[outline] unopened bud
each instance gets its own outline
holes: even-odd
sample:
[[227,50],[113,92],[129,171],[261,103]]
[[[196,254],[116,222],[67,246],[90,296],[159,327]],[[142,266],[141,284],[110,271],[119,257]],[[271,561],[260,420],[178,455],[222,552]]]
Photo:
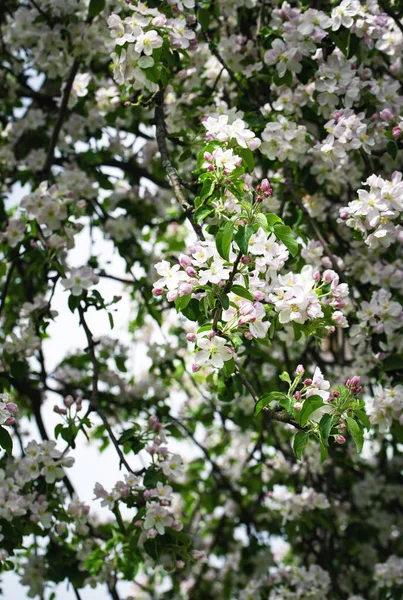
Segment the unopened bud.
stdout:
[[344,444],[346,442],[346,438],[345,437],[341,435],[338,435],[335,437],[335,441],[339,444]]
[[302,409],[303,404],[300,402],[295,402],[293,406],[294,410],[299,411]]
[[199,371],[201,367],[196,363],[195,362],[192,366],[192,372],[195,373]]
[[305,369],[303,365],[301,364],[299,364],[296,369],[296,374],[299,375],[303,375],[305,371]]
[[195,342],[196,338],[196,334],[192,333],[187,333],[186,335],[186,339],[190,342]]
[[312,385],[312,379],[308,378],[303,381],[303,382],[305,386],[308,386]]

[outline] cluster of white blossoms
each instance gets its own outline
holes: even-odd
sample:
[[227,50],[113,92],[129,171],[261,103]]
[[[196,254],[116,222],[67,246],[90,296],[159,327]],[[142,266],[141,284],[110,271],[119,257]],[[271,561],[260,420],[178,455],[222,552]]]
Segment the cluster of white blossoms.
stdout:
[[304,486],[299,494],[291,491],[285,486],[275,484],[272,491],[266,494],[265,504],[268,509],[280,512],[284,522],[299,519],[304,512],[320,509],[320,510],[327,510],[330,506],[329,502],[324,494],[316,492],[314,489]]
[[79,296],[85,291],[86,291],[99,282],[99,278],[90,267],[86,266],[78,268],[73,268],[70,273],[69,277],[61,279],[61,282],[65,290],[70,290],[73,296]]
[[50,528],[52,520],[52,511],[49,507],[49,503],[44,496],[38,494],[32,486],[42,477],[47,484],[52,484],[64,478],[64,469],[73,466],[74,459],[62,453],[56,449],[56,443],[52,441],[46,441],[39,444],[32,440],[25,448],[25,455],[12,464],[7,465],[5,470],[0,469],[0,517],[10,522],[17,517],[24,517],[28,516],[31,521],[41,524],[45,528]]
[[398,340],[398,333],[394,335],[394,332],[398,332],[401,326],[403,315],[403,307],[399,302],[392,300],[392,293],[388,290],[382,288],[373,293],[370,302],[364,300],[360,305],[357,315],[359,322],[353,325],[350,330],[350,338],[353,345],[361,344],[366,342],[369,334],[386,334],[386,340],[381,342],[381,347],[383,351],[389,351],[394,348]]
[[376,144],[374,134],[368,135],[368,126],[364,121],[364,113],[357,114],[351,109],[337,110],[332,116],[331,120],[325,124],[325,129],[329,135],[322,143],[321,150],[326,156],[336,156],[337,159],[345,157],[348,151],[353,150],[361,149],[370,155],[372,147]]
[[[332,316],[336,325],[343,327],[347,327],[347,321],[341,309],[346,308],[349,292],[347,283],[339,283],[339,275],[331,269],[326,269],[322,274],[310,265],[305,265],[299,273],[290,272],[284,275],[278,275],[277,280],[272,283],[272,291],[269,295],[269,301],[273,303],[276,311],[279,315],[280,323],[285,324],[292,322],[303,324],[309,319],[320,318],[324,316],[322,304],[328,304],[336,309]],[[328,287],[328,291],[321,291]]]
[[374,577],[377,582],[379,587],[388,587],[390,588],[403,585],[403,558],[393,555],[392,554],[385,563],[379,563],[375,565],[375,572]]
[[384,431],[392,425],[393,420],[397,420],[403,426],[403,385],[399,385],[392,387],[384,387],[378,384],[374,388],[374,395],[370,397],[367,403],[366,411],[372,424],[380,427],[381,431]]
[[269,571],[268,583],[273,586],[281,586],[271,591],[268,600],[304,600],[308,598],[314,600],[322,600],[327,597],[331,588],[331,579],[327,572],[317,565],[310,565],[308,569],[304,567],[289,566],[271,567]]
[[396,221],[403,211],[403,188],[402,173],[396,171],[390,180],[384,179],[380,176],[372,175],[365,181],[365,185],[369,186],[370,190],[358,189],[358,198],[349,203],[347,207],[340,209],[340,218],[350,227],[362,233],[366,244],[372,248],[382,247],[387,248],[396,241],[403,243],[403,229]]
[[254,150],[260,146],[261,142],[250,129],[248,129],[245,122],[240,118],[232,118],[227,114],[216,117],[218,118],[210,116],[202,119],[202,124],[206,130],[206,141],[217,140],[224,143],[235,140],[237,144],[243,148],[247,148]]
[[[174,498],[173,493],[173,488],[158,481],[155,487],[145,486],[143,474],[138,475],[130,473],[125,476],[123,481],[118,481],[109,493],[101,484],[95,483],[94,494],[96,499],[101,499],[101,506],[105,506],[113,511],[119,502],[127,503],[132,506],[137,504],[141,507],[145,502],[146,509],[145,513],[135,521],[135,526],[141,529],[140,542],[165,534],[165,529],[170,528],[178,531],[182,530],[183,525],[169,509]],[[166,441],[163,424],[155,417],[150,417],[148,424],[148,431],[158,434],[145,449],[153,458],[153,469],[164,474],[170,480],[175,480],[183,476],[183,461],[180,455],[170,453],[167,447],[163,445]]]
[[292,161],[297,161],[302,160],[309,147],[306,138],[308,134],[306,127],[298,124],[288,119],[282,115],[278,115],[276,120],[268,123],[262,133],[262,141],[261,152],[271,160],[279,160],[283,162],[287,160]]
[[108,19],[108,25],[117,48],[116,52],[112,54],[114,80],[119,84],[130,83],[134,89],[140,89],[145,86],[152,92],[158,91],[158,85],[147,76],[147,70],[157,65],[158,61],[153,58],[154,51],[162,47],[164,38],[168,40],[172,48],[181,49],[188,49],[197,44],[195,32],[189,26],[189,20],[181,16],[169,19],[157,9],[149,8],[142,2],[140,5],[131,4],[127,7],[133,12],[122,20],[118,14],[112,13]]

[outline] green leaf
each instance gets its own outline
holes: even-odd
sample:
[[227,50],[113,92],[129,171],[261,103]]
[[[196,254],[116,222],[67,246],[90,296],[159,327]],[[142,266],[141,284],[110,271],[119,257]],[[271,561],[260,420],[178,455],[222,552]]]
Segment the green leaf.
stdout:
[[347,428],[355,443],[356,447],[358,453],[360,453],[363,447],[364,440],[363,431],[360,425],[351,417],[347,417],[346,422]]
[[278,239],[283,242],[290,252],[292,256],[296,256],[299,250],[299,246],[297,242],[294,237],[293,233],[290,227],[282,224],[274,224],[274,232],[277,238]]
[[200,198],[205,199],[209,197],[213,192],[215,188],[215,181],[212,179],[206,179],[203,184],[200,194]]
[[191,299],[191,294],[186,294],[188,295],[181,296],[179,297],[174,301],[177,313],[183,311],[183,309],[187,307]]
[[223,372],[225,377],[230,377],[235,371],[235,363],[233,358],[232,357],[229,361],[225,361],[223,366],[222,371]]
[[369,419],[367,415],[364,411],[365,410],[355,410],[354,412],[364,426],[368,431],[371,429],[371,424]]
[[328,448],[327,444],[326,446],[321,440],[320,442],[320,458],[321,462],[323,462],[327,459],[329,451]]
[[202,205],[195,211],[194,215],[194,219],[196,223],[198,223],[203,220],[209,215],[213,213],[215,209],[211,206],[206,206]]
[[249,300],[253,302],[254,298],[253,295],[245,288],[242,286],[238,284],[234,284],[231,288],[231,292],[232,292],[236,295]]
[[237,150],[237,154],[240,155],[244,163],[249,171],[251,172],[254,170],[255,164],[254,157],[252,151],[248,148],[243,148],[239,150]]
[[333,426],[336,422],[337,418],[333,416],[326,412],[322,417],[319,423],[319,428],[322,440],[325,445],[328,445],[328,440],[331,430]]
[[12,456],[12,452],[13,444],[12,439],[9,433],[4,427],[0,426],[0,445],[6,452],[8,456]]
[[241,252],[245,255],[248,253],[248,244],[250,238],[254,232],[254,228],[248,224],[247,226],[239,226],[237,231],[234,237],[234,241],[236,242]]
[[133,438],[133,437],[138,435],[138,431],[134,428],[130,428],[123,433],[118,440],[118,445],[122,445]]
[[280,217],[273,213],[265,213],[265,217],[270,228],[271,227],[278,223],[282,224],[282,221]]
[[200,301],[195,299],[191,299],[191,300],[187,306],[182,310],[182,314],[188,319],[192,321],[197,321],[200,315],[201,309]]
[[294,453],[297,459],[301,460],[304,450],[309,440],[309,434],[306,432],[302,431],[298,431],[294,438],[293,447]]
[[228,310],[230,304],[229,303],[229,299],[227,294],[222,294],[219,296],[219,300],[224,310]]
[[300,425],[304,427],[308,421],[311,415],[318,409],[324,405],[323,399],[319,395],[314,395],[305,399],[301,410],[298,416],[298,420]]
[[104,10],[106,4],[106,0],[90,0],[88,14],[89,17],[93,18],[97,16],[100,12]]
[[207,31],[209,26],[211,15],[212,17],[211,12],[209,9],[205,8],[199,8],[197,12],[197,20],[199,23],[203,31]]
[[389,141],[387,144],[386,149],[389,155],[395,160],[396,160],[398,153],[398,148],[397,144],[393,141]]
[[254,415],[256,416],[267,406],[273,401],[280,402],[285,402],[285,401],[289,402],[289,398],[284,393],[278,392],[269,392],[260,397],[255,406]]
[[234,228],[234,224],[232,221],[228,221],[219,229],[216,235],[216,246],[217,250],[221,257],[228,261],[233,235]]
[[114,327],[114,321],[112,313],[108,312],[107,315],[108,313],[109,324],[110,322],[110,328],[113,329]]

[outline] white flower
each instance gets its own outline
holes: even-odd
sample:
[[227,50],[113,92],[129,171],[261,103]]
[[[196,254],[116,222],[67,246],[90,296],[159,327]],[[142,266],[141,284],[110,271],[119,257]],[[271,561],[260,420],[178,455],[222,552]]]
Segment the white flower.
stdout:
[[157,31],[152,30],[140,35],[137,39],[134,47],[136,52],[139,53],[143,52],[147,55],[150,56],[155,48],[161,47],[163,43],[163,39],[158,35]]
[[147,510],[144,522],[144,529],[148,530],[151,529],[156,529],[160,535],[164,535],[165,531],[165,527],[170,527],[173,522],[173,518],[164,507],[155,502],[154,502],[147,505]]
[[88,290],[94,284],[98,283],[99,278],[93,271],[90,267],[84,265],[84,267],[72,269],[70,277],[61,279],[61,282],[66,290],[71,290],[72,295],[77,296],[81,295],[84,290]]
[[217,368],[222,368],[225,362],[229,360],[233,357],[233,350],[226,345],[226,339],[219,336],[216,336],[211,339],[203,338],[198,339],[197,344],[200,349],[195,356],[195,363],[198,365],[202,365],[208,362]]

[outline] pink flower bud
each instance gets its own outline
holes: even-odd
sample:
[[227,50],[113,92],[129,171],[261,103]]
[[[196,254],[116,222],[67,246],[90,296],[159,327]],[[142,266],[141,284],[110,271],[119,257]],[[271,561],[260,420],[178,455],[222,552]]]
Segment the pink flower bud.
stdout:
[[261,140],[258,138],[252,138],[248,143],[248,145],[249,149],[253,151],[254,150],[258,148],[261,144]]
[[196,338],[196,334],[192,333],[187,333],[186,335],[186,339],[190,342],[195,342]]
[[175,520],[174,520],[171,525],[172,528],[177,531],[181,531],[183,529],[183,525],[181,521]]
[[294,410],[298,411],[302,409],[303,404],[300,402],[295,402],[293,406]]
[[178,298],[179,294],[178,290],[172,290],[167,293],[167,300],[170,302],[174,301]]
[[339,214],[340,218],[344,221],[348,219],[349,217],[349,213],[347,211],[343,210],[341,210]]
[[345,437],[341,435],[337,435],[336,437],[335,435],[335,441],[339,444],[344,444],[346,442],[346,438]]
[[246,256],[242,256],[241,260],[242,264],[247,264],[251,263],[251,258]]
[[205,152],[203,156],[204,156],[204,159],[208,162],[212,162],[213,158],[213,155],[209,152]]
[[211,164],[209,164],[207,168],[208,171],[214,171],[215,169],[213,165]]
[[388,108],[384,108],[380,113],[380,115],[381,119],[386,120],[390,120],[393,118],[393,114],[391,110]]
[[305,386],[309,386],[312,385],[312,379],[308,378],[306,378],[303,382],[303,383]]
[[301,393],[300,391],[296,391],[294,394],[294,398],[299,401],[301,398]]
[[303,375],[305,371],[305,369],[303,365],[301,364],[299,364],[296,369],[296,374],[299,375]]
[[185,283],[180,283],[178,288],[179,296],[183,296],[191,294],[193,288],[191,287],[193,286],[188,283],[184,282]]
[[326,270],[325,270],[322,276],[323,281],[330,283],[337,277],[337,275],[334,270],[328,269]]
[[69,395],[64,398],[63,402],[66,407],[70,407],[74,404],[74,400],[72,396],[70,395]]
[[235,164],[237,165],[235,166],[241,166],[242,164],[242,158],[239,158]]
[[190,266],[186,268],[186,274],[190,277],[194,277],[196,274],[196,270],[191,266]]
[[399,137],[402,133],[402,129],[398,126],[394,126],[392,130],[392,136],[396,138],[397,137]]
[[142,526],[142,522],[139,518],[139,520],[136,520],[134,524],[136,527],[141,528]]
[[146,500],[150,499],[153,495],[154,494],[154,490],[150,489],[151,490],[145,490],[143,495]]
[[9,412],[14,415],[18,413],[19,410],[17,405],[14,403],[10,402],[6,404],[6,407]]
[[259,195],[257,196],[256,197],[256,202],[259,203],[263,202],[263,197]]
[[265,299],[265,294],[263,292],[257,291],[253,293],[254,299],[254,300],[259,302]]
[[315,271],[312,276],[315,281],[319,281],[321,277],[319,271]]
[[185,268],[191,265],[191,260],[187,255],[181,254],[178,259],[178,261],[181,267],[184,268]]
[[244,334],[245,339],[250,340],[254,339],[253,338],[253,334],[249,331],[246,331]]
[[356,386],[360,384],[360,376],[353,376],[351,380],[351,384],[352,386]]
[[82,402],[83,400],[80,396],[76,398],[76,410],[77,412],[81,411],[82,407]]
[[195,373],[199,371],[201,367],[196,363],[195,362],[192,366],[192,372]]
[[216,337],[217,334],[216,333],[214,330],[210,330],[209,332],[208,330],[207,336],[209,340],[210,338],[210,340],[215,337]]
[[159,296],[163,294],[163,289],[159,288],[153,288],[152,290],[152,294],[155,296]]
[[11,417],[7,418],[4,424],[8,426],[13,425],[15,423],[15,419],[14,417]]

